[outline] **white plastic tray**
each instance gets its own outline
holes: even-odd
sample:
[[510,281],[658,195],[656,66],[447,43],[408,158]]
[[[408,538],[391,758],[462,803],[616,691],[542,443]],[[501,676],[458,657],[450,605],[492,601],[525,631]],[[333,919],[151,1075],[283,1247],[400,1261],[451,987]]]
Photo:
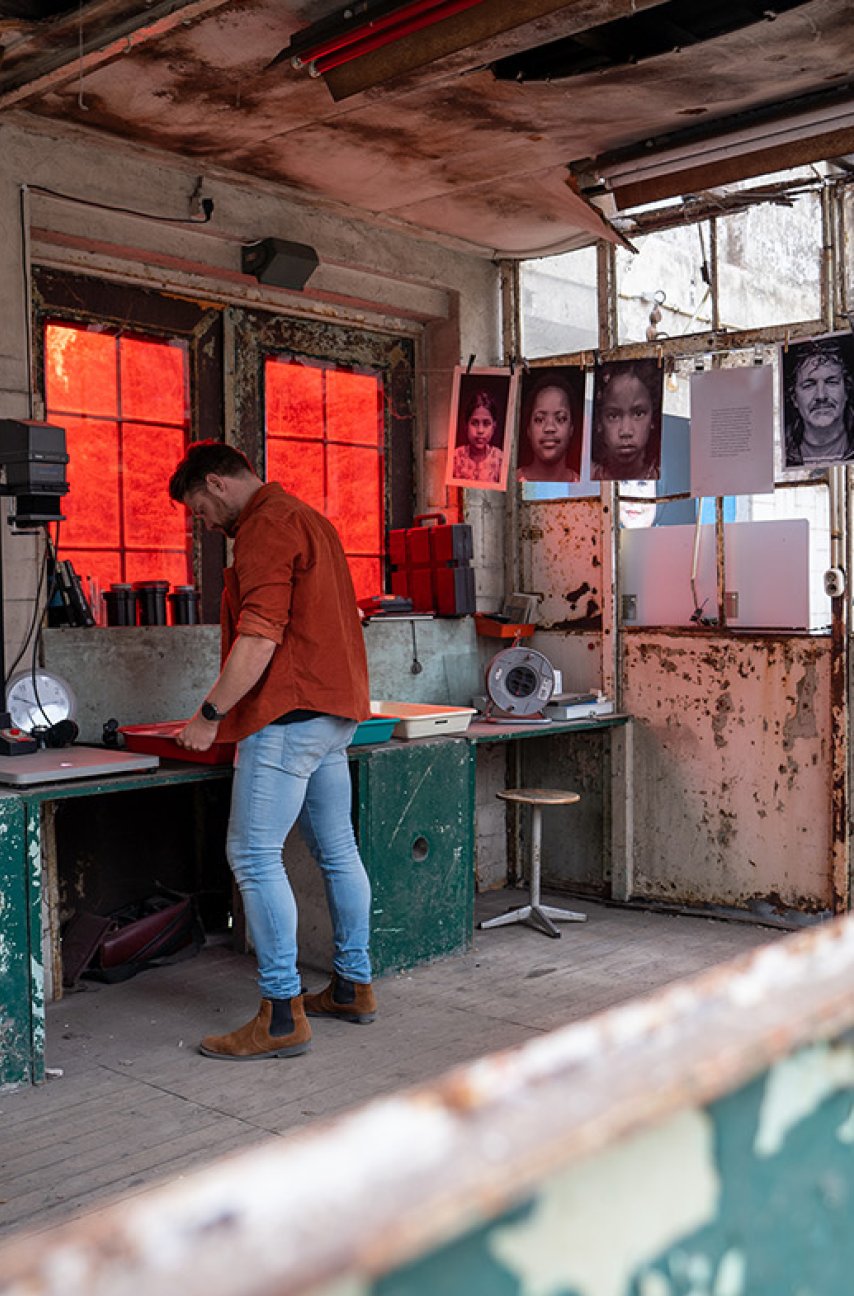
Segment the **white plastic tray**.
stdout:
[[393,737],[406,739],[466,732],[476,712],[474,708],[455,707],[403,702],[371,700],[372,714],[398,717],[398,722],[393,731]]

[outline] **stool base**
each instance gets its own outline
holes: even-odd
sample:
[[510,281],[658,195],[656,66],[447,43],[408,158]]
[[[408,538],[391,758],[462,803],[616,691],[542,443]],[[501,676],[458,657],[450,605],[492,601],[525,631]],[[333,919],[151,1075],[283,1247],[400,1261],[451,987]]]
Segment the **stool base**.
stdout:
[[502,915],[478,923],[479,928],[484,929],[516,923],[524,923],[553,938],[560,938],[561,933],[554,925],[553,920],[559,922],[583,922],[587,920],[587,915],[546,905],[525,905]]

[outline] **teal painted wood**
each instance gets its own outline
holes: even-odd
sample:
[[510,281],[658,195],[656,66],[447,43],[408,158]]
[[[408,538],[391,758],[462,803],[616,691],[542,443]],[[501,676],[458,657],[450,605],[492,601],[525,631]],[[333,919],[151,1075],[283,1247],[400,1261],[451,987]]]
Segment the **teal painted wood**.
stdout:
[[[32,872],[26,850],[24,807],[16,797],[0,798],[0,1085],[9,1085],[32,1081],[37,1071],[43,1074],[43,1037],[44,999],[43,980],[32,974],[31,961],[33,920],[39,912],[38,895],[32,893]],[[34,1059],[34,1021],[41,1021],[41,1052],[39,1062]],[[40,969],[40,939],[36,942],[37,960]]]
[[669,1122],[627,1137],[598,1155],[550,1176],[529,1200],[359,1289],[361,1296],[467,1296],[519,1296],[533,1292],[560,1296],[850,1296],[854,1264],[854,1045],[843,1040],[811,1046],[782,1061],[763,1076],[703,1109],[676,1114]]
[[145,773],[111,775],[96,779],[74,780],[36,785],[22,789],[15,793],[28,803],[33,804],[156,787],[198,783],[232,778],[232,769],[230,765],[209,766],[187,762],[183,764],[166,765]]
[[371,953],[375,974],[405,968],[467,948],[472,936],[474,888],[473,853],[473,809],[469,746],[464,740],[445,740],[373,747],[369,758],[355,762],[357,789],[357,828],[360,846],[373,889]]
[[45,1077],[45,1062],[46,1040],[44,960],[42,937],[42,835],[41,806],[27,804],[24,808],[25,820],[25,852],[27,876],[30,986],[30,1030],[31,1078],[34,1083],[41,1083]]

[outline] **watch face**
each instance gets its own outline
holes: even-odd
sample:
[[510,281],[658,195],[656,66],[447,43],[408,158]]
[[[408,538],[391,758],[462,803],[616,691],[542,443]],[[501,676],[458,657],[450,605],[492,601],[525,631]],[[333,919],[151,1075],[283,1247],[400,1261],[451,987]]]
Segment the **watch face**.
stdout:
[[34,679],[31,671],[14,676],[8,685],[6,705],[13,726],[29,732],[34,728],[51,726],[65,719],[72,719],[76,713],[76,700],[70,685],[57,674],[37,668]]

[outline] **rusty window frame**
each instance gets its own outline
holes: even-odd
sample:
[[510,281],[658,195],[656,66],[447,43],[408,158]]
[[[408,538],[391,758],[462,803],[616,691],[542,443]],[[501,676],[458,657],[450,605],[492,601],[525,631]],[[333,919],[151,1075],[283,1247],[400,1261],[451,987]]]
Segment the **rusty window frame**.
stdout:
[[[208,303],[202,305],[191,298],[36,265],[33,270],[34,389],[43,395],[45,388],[44,330],[48,321],[105,326],[119,334],[130,333],[185,340],[188,346],[190,395],[188,440],[217,434],[224,423],[222,309]],[[201,532],[196,528],[192,543],[193,573],[200,592],[201,621],[211,624],[218,623],[225,550],[224,538],[215,533]]]
[[[234,361],[234,414],[233,441],[263,475],[265,460],[265,411],[264,366],[267,356],[284,354],[314,362],[371,371],[382,375],[384,391],[385,522],[386,528],[409,526],[415,510],[414,415],[415,348],[413,339],[396,334],[253,310],[229,307],[226,312],[226,331]],[[385,585],[389,580],[388,559],[386,555]]]

